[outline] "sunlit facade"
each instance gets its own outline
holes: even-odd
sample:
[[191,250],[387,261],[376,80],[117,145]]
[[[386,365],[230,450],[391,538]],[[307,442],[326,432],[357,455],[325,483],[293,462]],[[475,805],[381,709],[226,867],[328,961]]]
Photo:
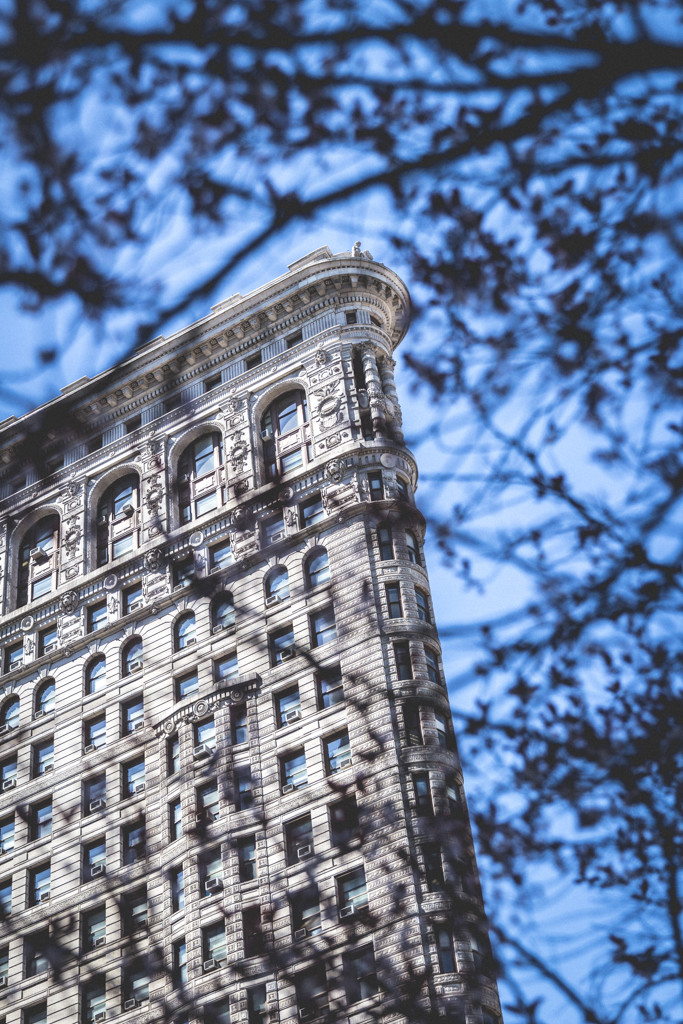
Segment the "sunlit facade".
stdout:
[[[415,505],[416,465],[403,440],[391,355],[409,325],[409,296],[398,276],[355,246],[350,254],[318,249],[265,287],[214,306],[209,316],[167,339],[155,339],[110,372],[71,384],[53,403],[0,428],[0,562],[2,591],[0,705],[0,1016],[2,1024],[88,1024],[107,1020],[226,1024],[446,1017],[455,1024],[497,1024],[501,1019],[422,547],[424,520]],[[40,466],[30,461],[26,438],[42,437]],[[65,429],[40,434],[44,413]]]

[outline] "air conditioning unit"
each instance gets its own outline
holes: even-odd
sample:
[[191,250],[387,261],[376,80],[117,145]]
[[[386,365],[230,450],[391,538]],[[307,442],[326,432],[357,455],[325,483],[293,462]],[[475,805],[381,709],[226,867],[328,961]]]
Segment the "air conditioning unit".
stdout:
[[174,586],[174,592],[177,592],[183,589],[188,585],[189,581],[184,581],[179,583]]
[[307,933],[307,929],[304,927],[294,931],[294,940],[298,940],[306,937]]
[[41,564],[48,561],[49,556],[42,548],[38,547],[34,547],[30,552],[30,556],[31,560],[35,563]]
[[194,747],[193,752],[193,760],[200,760],[211,756],[213,752],[211,748],[207,744],[201,743]]
[[135,732],[139,730],[144,728],[144,720],[139,720],[134,722],[132,726],[132,732]]
[[128,1010],[133,1009],[137,1006],[137,1000],[134,998],[124,1001],[123,1007],[124,1005],[124,1010]]
[[205,814],[206,817],[209,822],[213,822],[217,820],[220,816],[220,811],[214,811],[210,809],[206,809]]
[[37,903],[44,903],[49,901],[51,895],[49,890],[41,892],[38,896]]
[[106,865],[103,863],[98,863],[91,866],[90,872],[91,878],[104,875],[106,872]]
[[106,1011],[100,1011],[93,1015],[92,1020],[95,1024],[100,1024],[98,1023],[106,1020]]
[[185,646],[186,648],[196,644],[196,639],[195,637],[191,637],[186,640]]
[[334,770],[338,771],[343,769],[352,765],[352,757],[348,756],[338,761]]
[[281,650],[280,655],[282,661],[289,660],[296,656],[296,648],[292,645]]
[[128,613],[139,610],[144,607],[144,600],[141,598],[137,598],[130,602],[128,609]]
[[91,801],[89,805],[89,810],[92,812],[102,809],[106,808],[106,803],[105,799],[102,798]]
[[142,669],[143,663],[141,659],[133,659],[128,665],[129,673],[133,673]]
[[273,435],[272,428],[263,428],[260,435],[262,440],[266,441],[271,440]]
[[277,531],[269,536],[269,543],[273,544],[285,538],[285,533],[284,529]]
[[312,855],[313,849],[311,844],[307,844],[297,847],[297,855],[298,859],[304,859]]
[[223,880],[220,878],[212,878],[206,880],[205,885],[205,889],[207,893],[215,893],[221,891],[223,887]]
[[216,966],[216,959],[209,959],[203,962],[203,968],[204,972],[208,972],[214,970]]
[[54,763],[51,762],[44,765],[43,765],[41,774],[45,774],[54,770]]
[[93,948],[100,947],[106,943],[106,936],[97,936],[93,941]]
[[276,594],[273,594],[266,598],[265,605],[268,607],[272,606],[278,603],[278,598]]
[[42,709],[39,709],[34,712],[33,716],[34,720],[42,717],[46,714],[45,713]]
[[134,507],[129,503],[124,505],[119,514],[122,517],[130,518],[134,513]]
[[7,987],[8,983],[8,976],[6,975],[1,975],[0,978],[0,988],[4,988]]
[[289,724],[300,720],[302,716],[300,708],[294,708],[289,710],[285,714],[285,721]]
[[137,795],[144,793],[146,786],[145,782],[139,782],[134,785],[133,790],[134,794]]
[[16,787],[16,778],[11,778],[5,780],[2,784],[2,790],[7,791]]
[[212,630],[212,634],[216,634],[222,631],[223,631],[226,627],[220,624],[218,625],[213,626]]
[[342,908],[341,909],[339,914],[340,918],[345,918],[353,916],[355,913],[355,905],[349,905]]
[[12,671],[17,668],[23,666],[24,661],[23,657],[17,657],[13,658],[8,670],[8,671]]
[[282,793],[285,794],[292,792],[296,789],[295,788],[294,784],[290,783],[283,785],[282,789]]
[[89,754],[93,752],[97,749],[95,743],[91,743],[84,746],[84,754]]
[[58,649],[58,641],[52,641],[44,645],[43,652],[44,655],[52,652]]

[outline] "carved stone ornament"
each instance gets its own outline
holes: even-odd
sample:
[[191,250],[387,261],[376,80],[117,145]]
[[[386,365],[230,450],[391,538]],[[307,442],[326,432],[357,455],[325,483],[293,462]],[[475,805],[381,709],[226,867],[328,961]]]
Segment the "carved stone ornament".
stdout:
[[201,531],[195,531],[190,535],[189,539],[189,543],[191,547],[196,548],[201,547],[204,539],[203,532]]
[[352,256],[356,258],[361,258],[361,241],[356,241],[353,246],[352,251]]
[[151,514],[158,514],[159,509],[163,498],[163,490],[158,473],[148,481],[145,499],[145,503],[148,509]]
[[325,468],[325,474],[332,482],[337,483],[341,482],[345,474],[346,468],[342,460],[338,458],[332,458],[327,464]]
[[23,617],[20,624],[22,630],[27,631],[32,629],[34,624],[34,619],[32,615],[28,615]]
[[160,571],[163,565],[163,554],[161,549],[157,548],[147,553],[144,557],[144,562],[145,566],[148,571]]
[[241,410],[242,406],[242,399],[238,396],[233,388],[231,388],[228,393],[223,404],[226,412],[230,417]]
[[35,643],[32,637],[28,636],[24,638],[23,646],[24,654],[30,657],[33,653],[35,648]]
[[80,527],[78,520],[74,519],[69,522],[66,528],[64,535],[64,548],[68,555],[72,557],[74,556],[82,536]]
[[108,605],[107,603],[108,610],[112,617],[116,616],[118,614],[119,606],[119,598],[112,594],[108,598]]
[[161,467],[161,449],[160,442],[156,439],[148,439],[143,445],[142,450],[143,460],[147,466]]
[[286,508],[284,512],[284,518],[286,525],[292,528],[296,525],[297,521],[297,517],[295,511],[291,508]]
[[249,453],[249,449],[240,431],[236,434],[231,449],[230,447],[229,456],[233,473],[238,473],[242,472]]
[[62,612],[66,614],[72,614],[75,612],[79,602],[77,591],[68,591],[60,597],[60,607]]
[[318,367],[320,367],[326,364],[328,359],[327,354],[322,346],[318,346],[316,350],[315,357],[315,362]]
[[115,573],[111,573],[106,576],[103,583],[105,589],[109,590],[113,590],[117,586],[118,582],[118,578]]

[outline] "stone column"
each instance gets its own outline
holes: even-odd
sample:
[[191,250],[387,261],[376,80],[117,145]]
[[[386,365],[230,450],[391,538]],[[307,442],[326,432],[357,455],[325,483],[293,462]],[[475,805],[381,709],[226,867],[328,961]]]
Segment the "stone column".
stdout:
[[385,411],[385,402],[374,349],[371,345],[365,343],[362,347],[362,358],[363,372],[370,408],[373,429],[378,436],[385,436],[386,432]]
[[394,379],[395,361],[389,357],[384,357],[379,360],[379,368],[382,386],[386,401],[386,415],[388,420],[392,421],[393,434],[395,439],[402,442],[404,438],[402,430],[402,416]]

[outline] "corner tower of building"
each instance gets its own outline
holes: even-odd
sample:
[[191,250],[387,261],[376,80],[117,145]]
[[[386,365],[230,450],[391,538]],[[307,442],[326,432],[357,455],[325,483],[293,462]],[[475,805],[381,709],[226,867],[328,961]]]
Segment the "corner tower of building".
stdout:
[[0,909],[0,1019],[3,1024],[88,1024],[101,1021],[242,1024],[448,1019],[454,1024],[499,1024],[500,1012],[423,552],[424,520],[414,504],[417,467],[403,440],[392,353],[409,325],[409,296],[400,278],[357,246],[349,254],[317,249],[266,286],[215,305],[210,315],[171,337],[152,340],[112,370],[69,386],[53,402],[0,426]]

